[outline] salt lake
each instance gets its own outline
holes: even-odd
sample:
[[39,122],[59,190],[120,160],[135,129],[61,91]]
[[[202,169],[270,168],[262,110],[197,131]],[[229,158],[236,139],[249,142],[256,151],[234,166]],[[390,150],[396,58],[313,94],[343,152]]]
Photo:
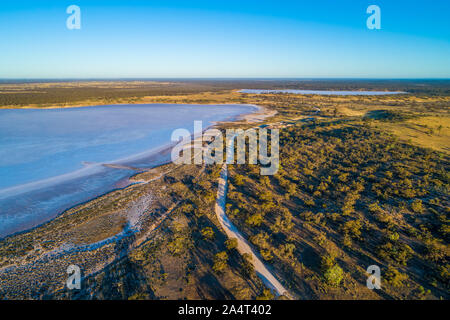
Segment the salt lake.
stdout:
[[137,172],[126,168],[111,168],[103,164],[118,164],[144,168],[154,167],[170,160],[170,152],[161,152],[171,145],[171,133],[178,128],[185,128],[193,132],[194,120],[202,120],[205,128],[219,121],[233,120],[240,115],[254,112],[258,107],[250,105],[193,105],[171,104],[151,104],[149,105],[119,105],[48,109],[0,109],[0,237],[28,229],[51,219],[70,207],[117,188],[119,182]]

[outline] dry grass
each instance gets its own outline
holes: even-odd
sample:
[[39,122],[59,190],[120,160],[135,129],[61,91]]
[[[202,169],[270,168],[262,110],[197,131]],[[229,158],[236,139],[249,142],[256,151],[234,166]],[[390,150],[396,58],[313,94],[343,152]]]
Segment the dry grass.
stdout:
[[429,148],[443,152],[450,153],[450,116],[428,116],[426,117],[421,117],[407,120],[403,122],[385,123],[382,124],[383,128],[396,135],[401,139],[423,147]]
[[139,103],[198,103],[203,104],[228,103],[240,103],[242,96],[240,93],[231,91],[226,91],[224,92],[205,92],[196,94],[192,94],[171,96],[150,96],[144,97],[139,100]]

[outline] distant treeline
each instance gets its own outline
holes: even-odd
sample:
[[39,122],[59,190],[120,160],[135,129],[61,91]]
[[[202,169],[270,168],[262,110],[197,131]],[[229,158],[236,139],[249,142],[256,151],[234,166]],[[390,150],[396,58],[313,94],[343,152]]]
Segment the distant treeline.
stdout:
[[98,99],[106,101],[115,101],[118,99],[140,98],[146,96],[187,94],[203,92],[212,89],[202,85],[181,83],[156,85],[153,83],[148,85],[144,84],[140,85],[117,87],[117,85],[112,85],[109,87],[95,85],[89,86],[84,85],[79,87],[71,86],[65,87],[53,86],[43,86],[39,84],[32,86],[28,84],[16,92],[8,88],[3,89],[0,83],[0,106],[21,105],[28,105],[35,104],[39,105],[61,103],[72,103],[84,101],[92,99]]
[[[236,89],[294,89],[317,90],[391,90],[403,91],[420,95],[450,95],[450,80],[385,80],[313,79],[288,79],[284,80],[270,79],[227,79],[221,79],[211,80],[207,79],[185,80],[173,80],[169,79],[155,80],[130,79],[123,80],[92,80],[92,86],[85,80],[66,80],[62,81],[54,80],[0,80],[0,106],[43,104],[72,103],[95,99],[100,99],[113,102],[119,99],[126,99],[139,98],[147,96],[191,94],[208,91],[213,92]],[[84,84],[81,86],[76,86],[77,81]],[[121,86],[117,86],[116,81],[120,81]],[[138,85],[130,81],[139,81]],[[110,88],[106,83],[113,83]],[[65,82],[68,86],[62,86]]]
[[431,79],[417,80],[391,80],[381,79],[379,80],[369,79],[302,79],[269,80],[216,80],[213,85],[234,88],[259,89],[293,89],[316,90],[350,90],[403,91],[416,94],[441,95],[450,95],[450,80]]

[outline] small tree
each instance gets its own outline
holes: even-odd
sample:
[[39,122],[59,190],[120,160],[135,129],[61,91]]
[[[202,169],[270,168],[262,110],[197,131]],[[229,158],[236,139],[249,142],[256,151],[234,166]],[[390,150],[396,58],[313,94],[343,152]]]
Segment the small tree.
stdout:
[[340,284],[343,278],[344,273],[342,268],[341,268],[336,264],[330,268],[325,271],[324,276],[326,282],[330,285],[336,287]]
[[201,230],[201,234],[202,234],[205,240],[213,240],[215,238],[215,234],[211,227],[206,227]]
[[226,252],[224,251],[217,253],[214,258],[214,262],[213,269],[215,272],[221,272],[225,270],[228,265],[227,263],[228,259],[228,256]]
[[344,273],[343,271],[335,261],[335,256],[330,254],[328,254],[323,257],[322,258],[321,266],[323,273],[324,278],[326,283],[332,286],[336,287],[339,285],[343,278]]
[[244,274],[249,277],[251,277],[254,273],[254,267],[252,261],[252,257],[250,254],[246,253],[245,252],[242,256],[243,260],[242,266]]
[[359,239],[361,238],[361,234],[362,222],[359,220],[351,220],[349,221],[348,221],[340,228],[343,233],[346,234],[350,235],[351,237],[355,239]]
[[397,269],[391,266],[389,266],[384,276],[385,281],[395,287],[401,287],[403,286],[403,282],[408,279],[408,275],[400,273]]
[[269,261],[273,259],[273,256],[270,250],[268,249],[261,249],[260,252],[261,255],[264,260]]
[[234,183],[236,186],[240,186],[244,184],[244,176],[240,175],[241,174],[236,174],[234,177]]
[[236,238],[233,238],[229,239],[225,241],[225,245],[228,250],[232,250],[237,248],[238,244],[238,242]]
[[411,205],[412,210],[416,213],[421,213],[423,210],[422,200],[418,199],[417,199],[413,201]]
[[260,226],[264,220],[262,214],[260,213],[256,213],[251,215],[246,219],[245,223],[251,226]]
[[260,295],[256,297],[256,300],[270,300],[274,299],[274,296],[271,290],[269,289],[263,289],[263,291]]

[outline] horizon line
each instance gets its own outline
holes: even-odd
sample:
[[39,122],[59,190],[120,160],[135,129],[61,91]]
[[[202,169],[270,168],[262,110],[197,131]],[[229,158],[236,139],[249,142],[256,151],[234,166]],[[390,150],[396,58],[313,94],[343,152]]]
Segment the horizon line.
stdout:
[[450,80],[450,77],[41,77],[29,77],[27,78],[0,78],[0,81],[49,81],[47,80],[59,81],[98,80],[96,81],[109,80],[161,80],[279,80],[351,80]]

